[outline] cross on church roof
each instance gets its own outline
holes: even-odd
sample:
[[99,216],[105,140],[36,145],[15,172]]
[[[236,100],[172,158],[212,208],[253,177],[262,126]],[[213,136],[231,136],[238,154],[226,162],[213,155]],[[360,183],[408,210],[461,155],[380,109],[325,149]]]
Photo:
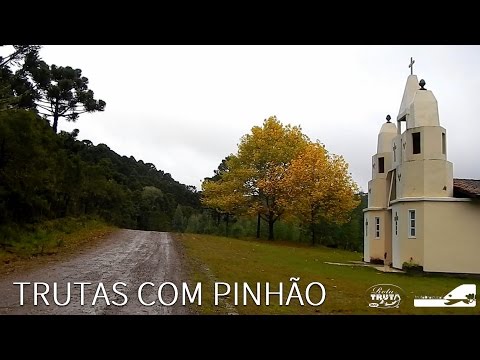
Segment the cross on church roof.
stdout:
[[411,60],[409,66],[409,67],[411,70],[411,75],[413,75],[413,64],[415,63],[415,59],[414,61],[412,57],[411,56]]

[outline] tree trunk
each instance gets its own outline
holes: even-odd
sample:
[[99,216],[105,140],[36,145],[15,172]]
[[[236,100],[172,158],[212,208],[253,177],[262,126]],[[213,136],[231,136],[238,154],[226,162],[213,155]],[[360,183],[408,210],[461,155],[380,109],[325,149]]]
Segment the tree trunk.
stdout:
[[311,245],[314,246],[315,244],[315,225],[312,221],[311,226]]
[[228,214],[224,215],[226,216],[226,237],[228,237],[229,233],[229,219],[230,215]]
[[274,214],[271,210],[269,213],[268,221],[269,225],[269,235],[268,239],[273,241],[274,239],[274,224],[275,220],[274,218]]
[[258,213],[257,218],[257,227],[256,238],[258,239],[260,238],[260,234],[261,218],[260,213]]
[[63,216],[61,217],[66,217],[68,214],[68,209],[70,202],[70,196],[68,194],[64,194],[64,205],[62,213],[63,211]]
[[58,121],[59,117],[58,110],[58,101],[57,99],[55,106],[54,117],[53,124],[52,128],[53,128],[54,133],[57,133]]

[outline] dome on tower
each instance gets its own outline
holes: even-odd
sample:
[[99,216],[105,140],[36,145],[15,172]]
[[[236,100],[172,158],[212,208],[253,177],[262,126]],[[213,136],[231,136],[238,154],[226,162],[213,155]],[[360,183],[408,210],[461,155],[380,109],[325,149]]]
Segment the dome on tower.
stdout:
[[395,124],[390,122],[390,117],[388,114],[387,118],[387,122],[383,124],[380,130],[378,137],[377,149],[377,153],[383,153],[392,151],[392,143],[394,138],[397,134],[397,128]]

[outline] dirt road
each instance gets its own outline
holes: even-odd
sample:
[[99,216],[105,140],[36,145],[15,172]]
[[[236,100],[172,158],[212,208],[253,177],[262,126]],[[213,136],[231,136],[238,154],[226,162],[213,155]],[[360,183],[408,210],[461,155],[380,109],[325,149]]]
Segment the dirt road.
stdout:
[[[14,273],[0,279],[0,314],[188,314],[188,309],[181,304],[181,298],[172,306],[162,306],[158,297],[158,288],[161,283],[169,281],[177,285],[180,296],[183,277],[181,252],[178,245],[169,233],[127,230],[120,230],[110,236],[94,248],[85,250],[67,261],[58,262],[27,273]],[[41,296],[37,296],[38,305],[34,307],[34,282],[43,282],[49,284],[49,291],[45,296],[48,306],[44,302]],[[167,285],[162,292],[162,299],[167,304],[173,300],[174,294],[172,287]],[[150,281],[154,286],[146,285],[142,291],[142,300],[146,303],[156,302],[153,306],[146,306],[141,304],[138,297],[138,289],[141,284]],[[117,289],[127,297],[129,301],[123,306],[115,306],[113,302],[120,304],[125,301],[125,297],[114,292],[112,287],[115,282],[124,282],[127,286],[118,285]],[[12,282],[30,282],[24,286],[24,305],[20,307],[20,287]],[[70,283],[70,300],[67,306],[56,305],[54,301],[54,286],[57,286],[57,303],[65,303],[68,298],[68,283]],[[75,282],[88,282],[92,285],[84,285],[83,306],[81,304],[81,285],[74,285]],[[109,304],[108,306],[102,289],[98,289],[100,282],[104,285]],[[37,291],[44,292],[46,286],[39,284]],[[98,290],[96,301],[92,304]]]

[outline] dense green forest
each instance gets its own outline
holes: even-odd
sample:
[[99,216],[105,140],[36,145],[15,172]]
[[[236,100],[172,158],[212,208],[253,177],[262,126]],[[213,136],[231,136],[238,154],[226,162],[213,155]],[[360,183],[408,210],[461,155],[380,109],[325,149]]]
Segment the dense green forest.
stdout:
[[68,67],[49,66],[39,58],[39,46],[15,46],[10,55],[0,58],[0,244],[15,241],[18,230],[48,220],[68,217],[97,216],[117,226],[138,229],[169,231],[173,229],[173,217],[177,208],[187,215],[200,209],[199,195],[194,187],[183,185],[176,181],[167,173],[156,169],[154,165],[131,157],[120,156],[104,144],[93,145],[90,140],[78,140],[79,131],[57,133],[57,124],[60,119],[75,121],[82,112],[103,111],[107,103],[101,100],[95,100],[93,91],[88,88],[88,79],[82,75],[81,70]]
[[[80,140],[78,129],[70,133],[57,131],[58,121],[76,121],[83,112],[106,111],[106,101],[96,99],[80,69],[50,65],[40,59],[40,46],[15,46],[10,54],[0,58],[0,248],[25,239],[20,234],[46,221],[58,219],[90,217],[99,218],[116,226],[135,229],[216,234],[237,237],[256,237],[267,238],[269,234],[268,227],[258,225],[257,217],[248,213],[226,214],[201,203],[202,193],[192,186],[182,184],[172,178],[170,174],[156,168],[154,164],[146,163],[133,157],[121,156],[104,144],[94,145],[90,140]],[[366,205],[366,194],[360,194],[360,204],[350,213],[348,222],[340,224],[329,221],[317,221],[313,226],[320,244],[357,250],[361,250],[363,242],[363,217],[362,210]],[[306,226],[294,218],[285,217],[275,224],[275,238],[281,240],[309,242],[309,236],[312,226]],[[213,174],[218,174],[222,167],[223,162]]]
[[0,223],[5,224],[26,224],[63,217],[75,217],[83,215],[97,215],[118,226],[139,229],[172,231],[173,218],[177,205],[183,207],[183,212],[188,213],[199,209],[199,195],[194,188],[178,183],[167,173],[156,169],[154,165],[130,157],[120,156],[104,144],[94,145],[88,140],[80,141],[76,139],[78,132],[54,134],[45,120],[26,110],[8,110],[0,113]]

